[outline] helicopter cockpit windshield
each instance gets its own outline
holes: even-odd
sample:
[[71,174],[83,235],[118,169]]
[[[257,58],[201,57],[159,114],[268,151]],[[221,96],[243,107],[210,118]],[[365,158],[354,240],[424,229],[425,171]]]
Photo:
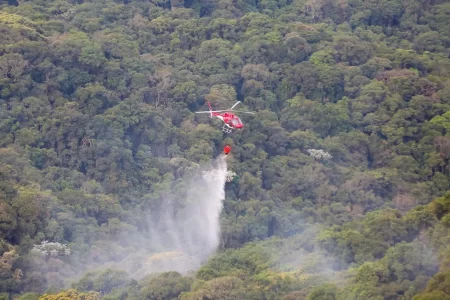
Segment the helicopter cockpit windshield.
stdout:
[[241,122],[240,118],[235,116],[232,120],[232,125],[236,127],[238,127],[242,126],[242,122]]

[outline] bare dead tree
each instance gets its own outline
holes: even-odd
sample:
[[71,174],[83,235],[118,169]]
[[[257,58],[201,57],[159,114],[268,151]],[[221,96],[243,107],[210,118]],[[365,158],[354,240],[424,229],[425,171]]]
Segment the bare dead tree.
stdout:
[[395,203],[396,208],[402,211],[406,211],[414,207],[417,203],[416,199],[409,194],[402,193],[398,193],[393,199],[394,205]]
[[436,148],[436,150],[440,152],[441,157],[445,159],[449,158],[450,152],[450,138],[443,136],[439,136],[434,139],[434,144]]
[[21,55],[15,53],[11,53],[5,55],[0,58],[0,76],[8,78],[12,80],[12,82],[16,83],[21,75],[22,75],[24,71],[29,65],[28,61],[24,60]]
[[172,82],[172,71],[168,68],[163,68],[156,71],[155,75],[148,77],[148,81],[150,85],[156,87],[156,97],[155,106],[158,107],[162,106],[167,108],[168,102],[168,91],[170,86]]
[[381,72],[376,75],[376,79],[385,83],[387,83],[391,81],[396,78],[401,78],[401,77],[405,78],[410,77],[418,77],[416,72],[406,69],[396,69],[392,70],[389,70]]
[[93,142],[91,138],[89,137],[84,137],[82,140],[82,147],[89,147],[93,145]]
[[321,10],[325,3],[325,0],[308,0],[305,5],[306,11],[310,13],[311,14],[313,23],[315,23],[316,19],[320,18],[321,14]]

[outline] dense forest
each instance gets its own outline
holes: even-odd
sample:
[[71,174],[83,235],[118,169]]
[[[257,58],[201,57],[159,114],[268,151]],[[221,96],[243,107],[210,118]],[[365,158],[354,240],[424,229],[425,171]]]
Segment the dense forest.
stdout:
[[[443,0],[124,0],[0,0],[0,299],[176,299],[441,300],[450,300],[450,161],[450,2]],[[151,239],[129,243],[117,236],[130,236],[148,231],[144,219],[164,203],[164,192],[178,189],[191,169],[218,156],[226,143],[233,146],[227,165],[236,175],[225,187],[226,195],[221,216],[221,242],[218,251],[196,271],[185,273],[169,270],[137,277],[107,263],[144,249]],[[241,116],[245,129],[229,135],[221,131],[222,122],[193,112],[207,109],[205,100],[211,102],[214,108],[225,109],[242,100],[241,109],[255,111],[255,116]],[[177,253],[148,254],[147,260],[173,260]]]

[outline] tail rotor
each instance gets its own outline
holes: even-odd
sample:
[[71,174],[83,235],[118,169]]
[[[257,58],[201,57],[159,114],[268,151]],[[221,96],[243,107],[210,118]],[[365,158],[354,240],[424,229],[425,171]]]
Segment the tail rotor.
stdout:
[[219,111],[213,111],[211,105],[209,101],[207,102],[209,110],[210,111],[204,111],[194,112],[197,113],[208,113],[210,114],[210,118],[214,117],[213,116],[213,112],[221,112]]
[[212,118],[213,117],[212,112],[212,108],[210,103],[208,100],[208,103],[207,101],[210,113],[210,118]]

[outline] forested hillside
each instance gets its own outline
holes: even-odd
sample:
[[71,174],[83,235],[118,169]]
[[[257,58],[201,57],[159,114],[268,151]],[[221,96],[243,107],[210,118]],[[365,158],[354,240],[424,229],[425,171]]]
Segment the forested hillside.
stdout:
[[[450,2],[443,0],[202,0],[198,1],[106,0],[2,0],[0,10],[0,299],[101,299],[181,299],[436,300],[450,300],[450,151]],[[226,197],[221,218],[221,250],[195,273],[181,274],[173,271],[136,278],[117,268],[107,268],[109,263],[155,243],[150,238],[131,244],[117,237],[148,232],[145,220],[157,207],[164,206],[164,193],[179,189],[188,171],[220,154],[226,143],[234,148],[227,162],[237,177],[226,185]],[[217,109],[228,109],[238,100],[243,102],[241,109],[256,111],[254,116],[241,116],[245,129],[230,135],[221,131],[222,122],[193,112],[207,109],[206,99]],[[173,253],[162,253],[149,261],[173,259]],[[323,150],[332,157],[312,156],[310,149]]]

